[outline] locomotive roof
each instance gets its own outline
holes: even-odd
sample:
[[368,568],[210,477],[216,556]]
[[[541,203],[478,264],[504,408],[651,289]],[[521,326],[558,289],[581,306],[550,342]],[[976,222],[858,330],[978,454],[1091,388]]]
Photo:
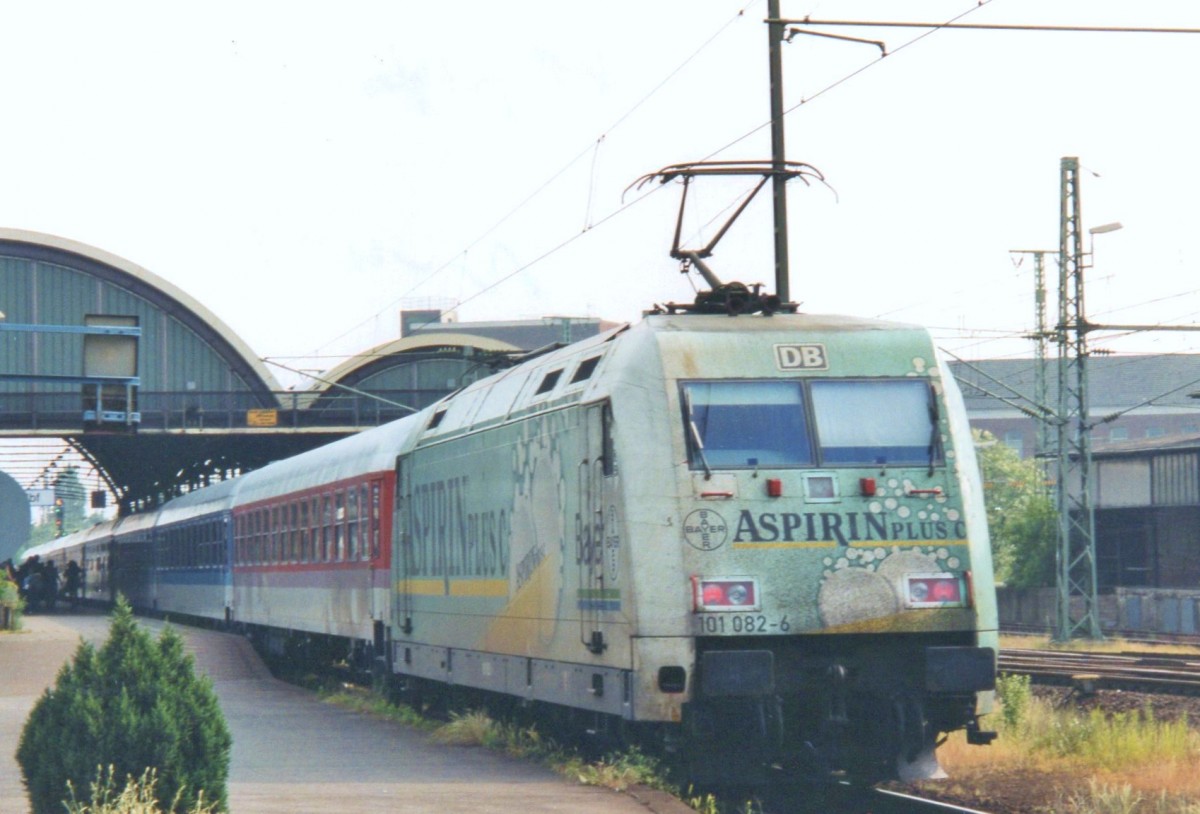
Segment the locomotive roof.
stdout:
[[818,331],[907,330],[925,330],[922,326],[916,324],[837,314],[819,314],[798,313],[794,314],[775,314],[770,316],[752,315],[737,316],[688,314],[651,314],[646,317],[645,324],[653,330],[745,332],[765,332],[802,329]]

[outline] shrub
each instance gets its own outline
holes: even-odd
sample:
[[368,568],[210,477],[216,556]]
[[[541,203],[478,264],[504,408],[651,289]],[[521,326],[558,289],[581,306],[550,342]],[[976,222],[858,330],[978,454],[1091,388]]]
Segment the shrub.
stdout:
[[17,630],[21,629],[21,618],[25,605],[24,600],[20,597],[18,587],[14,582],[8,579],[4,572],[0,570],[0,607],[7,608],[7,614],[0,613],[0,618],[6,615],[8,616],[8,629]]
[[1032,695],[1030,676],[1017,674],[1000,674],[997,678],[997,693],[1001,701],[1001,716],[1007,730],[1014,731],[1021,725],[1025,718]]
[[48,689],[32,710],[21,736],[17,755],[35,814],[60,813],[70,785],[85,789],[101,766],[110,766],[110,775],[141,777],[147,769],[155,769],[157,801],[168,800],[190,810],[201,796],[222,811],[227,805],[227,781],[231,739],[209,679],[195,675],[193,659],[185,653],[181,636],[168,628],[155,641],[134,619],[128,603],[120,597],[112,617],[108,641],[98,650],[81,642],[73,660],[60,670],[55,687]]

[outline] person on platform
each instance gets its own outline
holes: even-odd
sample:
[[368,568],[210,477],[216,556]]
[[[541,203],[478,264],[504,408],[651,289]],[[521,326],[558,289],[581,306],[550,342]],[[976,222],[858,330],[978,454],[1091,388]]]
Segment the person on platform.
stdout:
[[43,594],[42,593],[44,603],[48,611],[54,611],[59,591],[59,573],[56,565],[52,559],[44,563],[43,570],[44,583],[42,588]]
[[76,608],[80,599],[83,571],[75,559],[69,561],[63,574],[64,582],[64,586],[63,593],[69,604],[72,609]]

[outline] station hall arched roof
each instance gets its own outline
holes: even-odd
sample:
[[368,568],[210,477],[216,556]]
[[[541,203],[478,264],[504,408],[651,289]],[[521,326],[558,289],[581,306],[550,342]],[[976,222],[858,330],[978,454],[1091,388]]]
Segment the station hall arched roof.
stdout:
[[[0,277],[5,280],[3,310],[8,321],[31,324],[81,324],[84,314],[133,311],[144,320],[140,353],[158,354],[158,358],[142,358],[142,387],[157,390],[184,389],[190,381],[195,389],[245,390],[258,394],[264,406],[275,404],[280,385],[245,342],[205,306],[177,286],[133,262],[90,245],[54,235],[0,227]],[[161,351],[169,346],[174,354],[190,351],[183,347],[192,338],[200,340],[228,371],[224,383],[209,369],[209,382],[200,383],[206,372],[198,361],[196,370],[180,372],[191,377],[182,382],[166,370],[168,363]],[[43,372],[57,364],[58,359],[42,359],[37,366]],[[149,318],[157,316],[157,324],[148,324]],[[159,339],[162,345],[156,348],[152,339]]]
[[325,373],[312,387],[311,391],[326,392],[337,385],[355,385],[385,370],[392,369],[407,356],[444,351],[449,351],[461,356],[471,351],[510,353],[520,352],[522,348],[505,341],[464,331],[452,332],[420,333],[381,344],[347,359]]

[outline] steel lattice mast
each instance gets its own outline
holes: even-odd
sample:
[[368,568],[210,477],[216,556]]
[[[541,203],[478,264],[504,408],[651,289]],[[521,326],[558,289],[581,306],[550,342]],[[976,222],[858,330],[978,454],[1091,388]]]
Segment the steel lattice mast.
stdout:
[[1057,505],[1059,514],[1057,598],[1058,602],[1056,638],[1063,641],[1078,637],[1102,638],[1098,608],[1094,508],[1092,499],[1090,422],[1088,412],[1087,358],[1087,335],[1091,327],[1086,318],[1084,298],[1084,262],[1078,158],[1065,156],[1061,161],[1060,240],[1057,341],[1059,348],[1058,364],[1057,467]]

